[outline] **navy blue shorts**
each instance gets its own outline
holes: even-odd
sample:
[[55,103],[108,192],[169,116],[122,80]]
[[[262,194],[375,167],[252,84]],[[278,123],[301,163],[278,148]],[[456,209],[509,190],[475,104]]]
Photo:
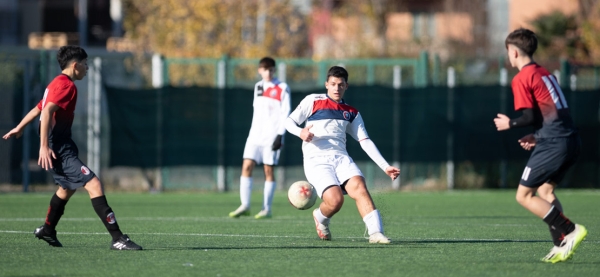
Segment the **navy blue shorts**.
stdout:
[[535,188],[540,186],[546,183],[553,182],[557,184],[561,182],[570,167],[575,163],[581,152],[581,141],[579,135],[575,134],[568,137],[552,138],[545,138],[537,139],[536,145],[531,155],[523,173],[520,183],[525,186]]
[[74,190],[84,185],[95,177],[95,175],[78,157],[78,149],[75,143],[71,140],[63,143],[56,143],[51,146],[56,155],[57,159],[53,161],[53,177],[57,185],[59,185],[65,189]]

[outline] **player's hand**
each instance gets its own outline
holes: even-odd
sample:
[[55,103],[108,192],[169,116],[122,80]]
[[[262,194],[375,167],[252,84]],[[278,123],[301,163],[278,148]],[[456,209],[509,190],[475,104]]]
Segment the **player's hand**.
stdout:
[[536,140],[533,134],[529,134],[518,140],[518,141],[523,149],[528,150],[528,151],[535,147],[536,143]]
[[6,140],[12,137],[20,138],[22,136],[23,132],[23,130],[19,128],[15,128],[11,130],[2,137]]
[[385,173],[393,180],[395,180],[400,174],[400,169],[397,168],[392,166],[389,166],[385,169]]
[[304,128],[303,128],[300,134],[300,137],[303,141],[308,142],[312,141],[314,134],[310,132],[310,128],[314,127],[313,126],[312,124],[308,126]]
[[498,131],[501,131],[510,129],[510,123],[509,125],[510,119],[508,116],[499,113],[497,116],[494,120],[494,122],[496,126]]
[[282,135],[277,135],[277,136],[274,141],[272,145],[272,150],[279,150],[282,146]]
[[52,159],[56,159],[56,156],[52,149],[48,147],[44,146],[40,147],[38,163],[43,169],[48,170],[50,169],[48,168],[53,168],[52,163]]

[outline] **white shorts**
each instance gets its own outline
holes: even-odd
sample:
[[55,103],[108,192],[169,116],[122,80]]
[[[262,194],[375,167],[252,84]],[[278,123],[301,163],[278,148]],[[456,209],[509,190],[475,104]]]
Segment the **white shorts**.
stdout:
[[273,165],[277,165],[279,158],[280,154],[280,150],[272,150],[272,146],[262,146],[253,144],[247,142],[245,146],[243,155],[243,159],[250,159],[254,161],[258,164]]
[[340,186],[349,179],[355,176],[359,176],[363,177],[362,173],[351,157],[344,155],[329,155],[325,156],[318,156],[304,159],[304,171],[308,182],[313,185],[317,192],[319,197],[322,198],[322,194],[328,187],[336,185]]

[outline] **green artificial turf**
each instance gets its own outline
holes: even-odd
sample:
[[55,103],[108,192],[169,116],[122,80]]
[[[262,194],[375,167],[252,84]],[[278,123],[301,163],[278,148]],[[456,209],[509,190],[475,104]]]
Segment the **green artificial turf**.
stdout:
[[[151,194],[107,193],[108,202],[115,212],[120,227],[134,241],[144,247],[143,251],[109,251],[110,237],[97,217],[85,191],[74,194],[56,230],[64,248],[54,248],[33,237],[32,231],[43,223],[51,194],[0,194],[0,276],[283,276],[584,276],[600,276],[600,191],[580,190],[559,190],[558,195],[569,218],[588,227],[589,234],[571,261],[549,265],[538,261],[553,247],[545,224],[517,204],[512,190],[499,191],[406,192],[374,193],[373,197],[382,215],[386,234],[394,243],[390,245],[370,245],[363,235],[365,228],[352,199],[346,196],[344,207],[330,222],[333,241],[320,241],[315,233],[311,210],[299,211],[289,205],[284,193],[276,193],[272,219],[256,220],[252,217],[232,219],[226,215],[239,206],[239,195],[235,193],[173,193]],[[252,197],[252,214],[258,213],[263,194],[257,190]]]

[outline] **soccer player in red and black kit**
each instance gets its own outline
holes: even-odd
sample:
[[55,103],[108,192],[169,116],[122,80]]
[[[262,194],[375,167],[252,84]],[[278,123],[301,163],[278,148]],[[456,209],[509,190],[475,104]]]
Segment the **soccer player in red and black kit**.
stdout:
[[45,223],[34,231],[34,235],[39,239],[46,241],[50,245],[56,247],[62,247],[61,243],[57,240],[55,228],[63,214],[66,205],[71,196],[75,193],[76,189],[83,186],[88,192],[94,209],[112,237],[111,249],[118,250],[142,250],[142,247],[130,240],[128,236],[122,233],[116,221],[115,215],[107,202],[102,185],[98,178],[78,157],[78,149],[71,137],[71,130],[78,93],[74,81],[84,79],[88,69],[86,51],[78,46],[62,46],[57,53],[57,59],[62,71],[48,86],[41,101],[22,120],[16,127],[3,136],[4,140],[13,137],[19,138],[22,134],[25,126],[41,115],[39,131],[40,135],[40,146],[38,164],[46,170],[52,169],[54,179],[59,188],[51,199]]
[[568,105],[561,89],[555,77],[542,67],[534,62],[532,57],[537,48],[537,38],[532,31],[522,28],[516,30],[509,34],[505,41],[511,66],[521,70],[512,80],[512,89],[514,97],[515,110],[522,111],[522,116],[513,120],[502,114],[498,114],[494,121],[498,131],[503,131],[512,128],[530,126],[535,127],[535,133],[524,136],[518,141],[525,150],[533,150],[521,178],[517,191],[516,200],[524,207],[548,224],[554,245],[550,252],[542,261],[554,263],[568,260],[572,257],[576,249],[587,235],[586,227],[574,223],[565,216],[561,205],[554,192],[555,187],[563,178],[566,172],[575,162],[581,152],[581,144],[580,139],[569,112]]

